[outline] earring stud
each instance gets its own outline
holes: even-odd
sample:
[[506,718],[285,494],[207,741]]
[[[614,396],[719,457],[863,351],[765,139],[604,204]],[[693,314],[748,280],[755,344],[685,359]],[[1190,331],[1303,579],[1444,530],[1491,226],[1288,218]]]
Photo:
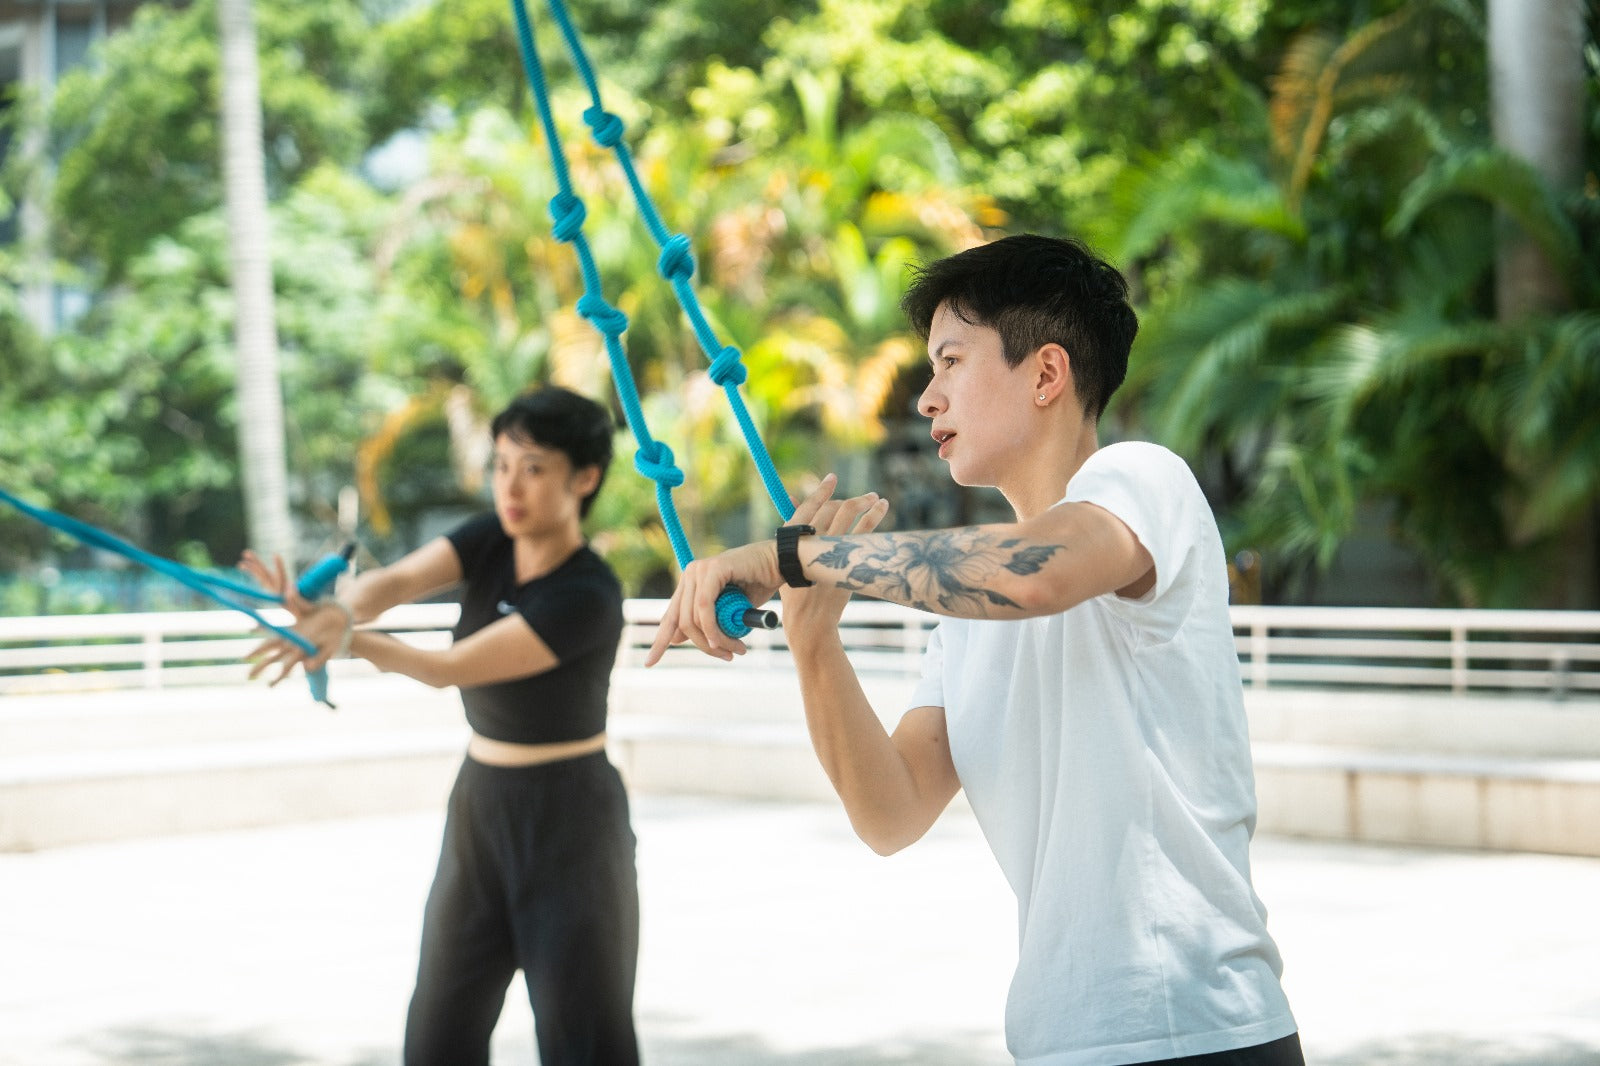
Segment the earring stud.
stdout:
[[1042,393],[1038,395],[1038,399],[1043,402],[1046,398],[1045,394]]

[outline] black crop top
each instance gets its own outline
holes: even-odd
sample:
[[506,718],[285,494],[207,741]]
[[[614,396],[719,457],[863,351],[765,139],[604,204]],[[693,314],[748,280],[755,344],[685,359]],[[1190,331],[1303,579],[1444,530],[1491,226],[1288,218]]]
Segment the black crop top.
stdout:
[[468,722],[475,733],[495,740],[526,744],[570,741],[586,738],[605,730],[609,681],[623,627],[621,586],[611,568],[587,546],[581,547],[553,571],[520,585],[516,583],[512,542],[493,513],[469,520],[445,535],[461,561],[465,581],[460,618],[452,634],[458,641],[509,614],[519,613],[556,656],[558,665],[544,672],[499,683],[460,688]]

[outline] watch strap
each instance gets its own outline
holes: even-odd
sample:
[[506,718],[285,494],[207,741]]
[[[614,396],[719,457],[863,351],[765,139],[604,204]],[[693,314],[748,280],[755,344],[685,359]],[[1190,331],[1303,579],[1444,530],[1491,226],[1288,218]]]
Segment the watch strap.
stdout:
[[805,577],[798,553],[798,542],[801,537],[815,534],[816,530],[813,526],[802,524],[793,524],[779,527],[776,532],[777,558],[780,575],[787,586],[793,588],[811,587],[814,583]]

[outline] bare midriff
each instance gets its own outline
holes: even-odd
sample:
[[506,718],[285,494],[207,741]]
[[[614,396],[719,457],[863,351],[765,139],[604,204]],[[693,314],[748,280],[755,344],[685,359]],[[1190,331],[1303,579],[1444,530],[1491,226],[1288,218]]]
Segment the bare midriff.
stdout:
[[602,732],[581,740],[534,744],[515,743],[496,740],[473,733],[468,743],[467,754],[476,762],[497,767],[526,767],[576,758],[604,750],[607,735]]

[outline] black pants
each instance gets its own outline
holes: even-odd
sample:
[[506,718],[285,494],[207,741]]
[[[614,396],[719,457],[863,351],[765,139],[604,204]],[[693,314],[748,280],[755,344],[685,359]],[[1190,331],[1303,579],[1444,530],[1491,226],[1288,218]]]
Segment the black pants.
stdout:
[[1287,1037],[1265,1044],[1239,1049],[1139,1064],[1132,1066],[1305,1066],[1298,1034],[1292,1034]]
[[623,784],[604,753],[526,768],[499,768],[465,760],[451,794],[438,870],[426,905],[417,982],[406,1021],[405,1066],[486,1066],[491,1037],[514,972],[521,968],[531,997],[541,1066],[633,1066],[639,1061],[632,1011],[638,944],[638,904],[634,841]]

